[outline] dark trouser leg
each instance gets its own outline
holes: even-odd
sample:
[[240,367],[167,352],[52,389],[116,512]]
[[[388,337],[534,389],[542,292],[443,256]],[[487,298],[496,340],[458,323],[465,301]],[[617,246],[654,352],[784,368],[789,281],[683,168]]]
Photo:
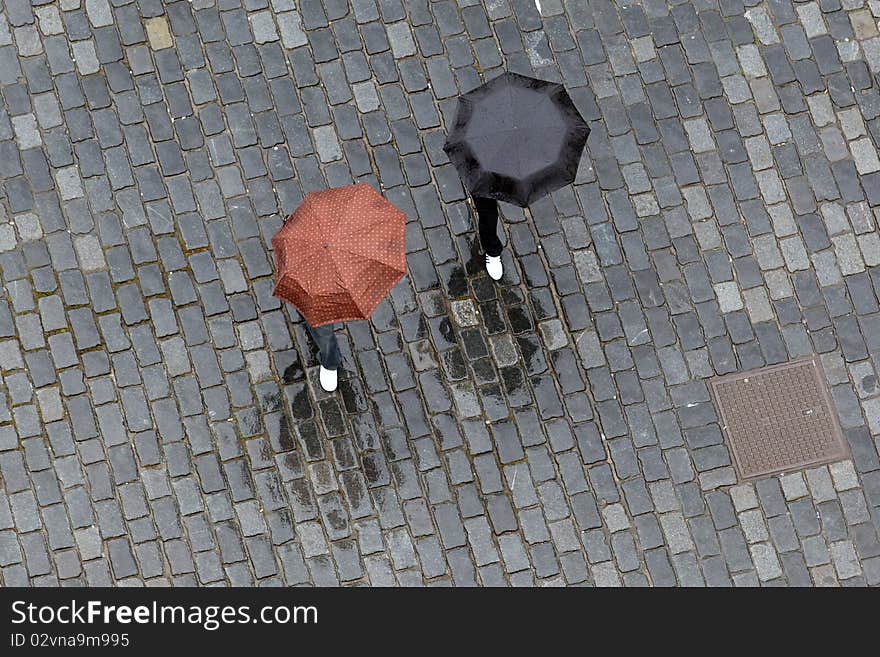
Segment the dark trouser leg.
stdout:
[[335,333],[335,328],[333,324],[328,324],[314,328],[306,323],[306,327],[313,340],[315,341],[319,349],[318,359],[320,363],[325,369],[334,370],[338,368],[341,361],[341,355]]
[[486,254],[493,257],[499,256],[503,249],[503,245],[497,234],[498,212],[498,204],[494,199],[478,197],[473,199],[478,217],[478,225],[480,241],[483,249]]

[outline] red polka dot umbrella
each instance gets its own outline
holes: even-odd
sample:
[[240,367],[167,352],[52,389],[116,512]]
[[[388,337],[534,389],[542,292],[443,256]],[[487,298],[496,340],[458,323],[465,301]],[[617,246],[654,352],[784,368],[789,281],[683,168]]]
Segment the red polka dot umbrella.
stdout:
[[272,239],[276,269],[275,296],[294,305],[312,327],[335,322],[366,319],[406,271],[405,242],[405,215],[383,198],[368,183],[309,193]]

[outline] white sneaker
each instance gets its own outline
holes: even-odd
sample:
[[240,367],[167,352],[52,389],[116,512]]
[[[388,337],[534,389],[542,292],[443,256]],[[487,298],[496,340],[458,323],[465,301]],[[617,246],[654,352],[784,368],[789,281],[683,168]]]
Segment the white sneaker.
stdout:
[[337,388],[338,383],[337,370],[329,370],[320,365],[319,378],[322,389],[327,392],[334,392]]
[[494,256],[485,255],[485,263],[486,269],[490,277],[491,278],[496,281],[501,279],[503,275],[503,268],[501,256]]

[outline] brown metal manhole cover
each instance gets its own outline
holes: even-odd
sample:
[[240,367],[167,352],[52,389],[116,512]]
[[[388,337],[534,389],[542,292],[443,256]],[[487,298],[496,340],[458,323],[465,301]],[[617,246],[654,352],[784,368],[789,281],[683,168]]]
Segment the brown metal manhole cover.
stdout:
[[849,454],[821,367],[815,359],[807,359],[716,378],[708,382],[718,409],[727,443],[733,455],[734,462],[740,481],[806,468],[843,459]]

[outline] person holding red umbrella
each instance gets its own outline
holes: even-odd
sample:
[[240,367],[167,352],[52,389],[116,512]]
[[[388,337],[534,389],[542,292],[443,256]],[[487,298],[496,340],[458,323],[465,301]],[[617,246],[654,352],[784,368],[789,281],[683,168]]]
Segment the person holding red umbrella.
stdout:
[[276,270],[275,296],[295,306],[304,318],[308,332],[319,348],[319,381],[324,391],[333,392],[338,386],[337,370],[342,361],[334,330],[334,323],[367,319],[390,290],[406,272],[405,241],[405,215],[384,199],[367,184],[357,184],[308,194],[272,239]]
[[342,359],[335,333],[335,325],[327,324],[317,327],[313,327],[306,321],[306,330],[318,346],[319,380],[322,389],[330,393],[336,390],[338,383],[337,371]]

